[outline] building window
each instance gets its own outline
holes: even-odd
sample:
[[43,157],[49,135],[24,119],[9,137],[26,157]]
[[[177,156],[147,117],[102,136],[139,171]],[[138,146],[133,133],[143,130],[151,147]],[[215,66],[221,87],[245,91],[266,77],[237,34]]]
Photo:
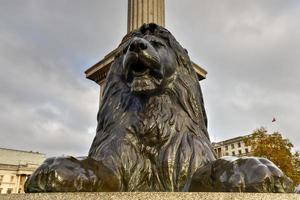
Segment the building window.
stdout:
[[14,180],[14,176],[11,176],[10,182],[13,182]]
[[238,151],[240,156],[241,154],[242,156],[242,151],[241,150]]
[[238,142],[238,146],[240,149],[241,145],[241,142]]
[[232,155],[235,156],[235,151],[232,151]]
[[8,188],[7,190],[7,194],[11,194],[13,189],[12,188]]
[[246,155],[248,152],[249,154],[249,151],[247,147],[245,150]]
[[225,149],[226,150],[228,150],[228,146],[226,144]]
[[231,144],[231,149],[234,149],[235,148],[234,144]]
[[1,194],[3,189],[1,187],[0,190],[0,194]]
[[229,153],[227,152],[224,154],[227,156],[229,156]]
[[222,152],[221,148],[218,148],[217,153],[219,158],[220,157],[222,156]]
[[3,179],[4,176],[2,175],[0,175],[0,185],[2,183]]

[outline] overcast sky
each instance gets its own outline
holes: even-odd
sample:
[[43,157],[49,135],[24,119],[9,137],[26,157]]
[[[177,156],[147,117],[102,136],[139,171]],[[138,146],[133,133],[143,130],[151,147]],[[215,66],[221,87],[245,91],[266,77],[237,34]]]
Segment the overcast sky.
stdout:
[[[49,156],[66,154],[71,155],[86,155],[95,134],[99,92],[98,87],[95,83],[85,78],[84,71],[118,46],[127,29],[127,0],[0,0],[0,147],[44,152]],[[209,123],[209,130],[212,141],[217,141],[251,133],[255,129],[264,126],[270,131],[279,131],[295,145],[296,149],[300,149],[300,0],[253,0],[249,1],[233,0],[166,0],[166,26],[183,46],[187,48],[193,61],[204,67],[208,72],[207,79],[201,82]],[[277,122],[271,122],[274,116]]]

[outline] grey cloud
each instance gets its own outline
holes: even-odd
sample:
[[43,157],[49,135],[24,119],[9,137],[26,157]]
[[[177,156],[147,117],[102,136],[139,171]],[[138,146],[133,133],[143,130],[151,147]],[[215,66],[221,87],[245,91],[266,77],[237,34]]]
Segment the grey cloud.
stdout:
[[[296,120],[300,118],[300,110],[299,105],[300,100],[299,91],[300,81],[299,77],[300,73],[299,62],[300,38],[299,17],[300,5],[299,1],[221,1],[202,1],[193,2],[189,1],[184,5],[179,1],[174,1],[169,4],[169,15],[168,21],[173,33],[178,36],[189,50],[191,57],[208,70],[208,78],[202,83],[209,120],[210,133],[215,141],[249,133],[260,126],[265,126],[271,131],[280,131],[294,143],[298,150],[300,146],[300,139],[299,135],[300,129]],[[172,20],[178,13],[182,13],[178,20]],[[277,118],[277,123],[270,123],[273,116]]]
[[[95,126],[95,117],[97,109],[97,100],[98,96],[96,88],[91,86],[91,89],[79,81],[77,77],[64,67],[72,64],[70,63],[63,63],[67,65],[55,65],[62,68],[60,70],[43,67],[52,65],[51,61],[47,62],[40,62],[34,57],[39,52],[27,49],[27,53],[32,55],[32,62],[15,63],[14,59],[6,61],[8,66],[3,58],[1,64],[9,67],[2,69],[1,77],[1,98],[0,102],[1,118],[0,122],[1,132],[1,145],[7,147],[18,148],[42,151],[52,155],[59,152],[72,152],[78,154],[85,148],[88,148],[88,143],[86,138],[92,139],[91,133],[87,133],[91,126]],[[17,57],[17,52],[12,51]],[[6,49],[11,50],[8,46]],[[80,106],[84,103],[85,106]]]

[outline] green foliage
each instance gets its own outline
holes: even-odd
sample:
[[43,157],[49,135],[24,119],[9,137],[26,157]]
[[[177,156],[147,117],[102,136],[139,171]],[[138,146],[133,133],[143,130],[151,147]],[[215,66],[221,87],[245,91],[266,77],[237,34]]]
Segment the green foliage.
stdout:
[[300,152],[292,153],[292,149],[293,145],[288,139],[284,139],[280,133],[276,132],[269,134],[267,130],[263,126],[253,132],[252,136],[248,138],[245,138],[246,145],[250,145],[252,149],[253,156],[264,157],[270,160],[280,168],[286,175],[292,179],[295,185],[300,184]]

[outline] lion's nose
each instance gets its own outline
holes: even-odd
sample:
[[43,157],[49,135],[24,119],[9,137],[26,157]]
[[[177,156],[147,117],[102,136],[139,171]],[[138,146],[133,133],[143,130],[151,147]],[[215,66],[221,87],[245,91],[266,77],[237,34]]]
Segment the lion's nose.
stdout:
[[137,38],[135,39],[131,42],[129,47],[129,51],[136,52],[138,53],[139,52],[143,50],[146,50],[148,47],[147,40],[146,40],[142,38]]

